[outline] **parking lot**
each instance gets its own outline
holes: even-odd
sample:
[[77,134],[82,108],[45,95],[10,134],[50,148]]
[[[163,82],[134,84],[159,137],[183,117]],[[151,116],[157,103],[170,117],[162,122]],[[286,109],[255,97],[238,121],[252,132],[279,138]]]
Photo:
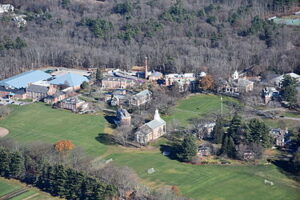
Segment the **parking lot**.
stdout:
[[9,105],[13,104],[16,105],[25,105],[33,103],[31,102],[26,102],[14,100],[13,99],[3,98],[0,97],[0,105]]

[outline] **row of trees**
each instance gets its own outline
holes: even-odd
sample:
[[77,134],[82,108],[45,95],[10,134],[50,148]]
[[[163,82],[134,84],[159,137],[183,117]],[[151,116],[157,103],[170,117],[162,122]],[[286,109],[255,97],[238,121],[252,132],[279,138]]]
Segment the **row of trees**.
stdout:
[[74,146],[71,141],[65,140],[59,141],[53,145],[47,143],[35,142],[25,145],[21,145],[13,140],[2,138],[0,141],[0,176],[11,178],[15,178],[39,188],[56,196],[60,196],[67,199],[113,199],[113,197],[128,198],[135,200],[149,199],[162,200],[168,199],[173,200],[185,200],[184,197],[177,196],[171,188],[165,187],[158,190],[153,190],[139,183],[138,175],[131,168],[117,166],[112,163],[106,164],[100,161],[95,162],[78,147]]
[[65,167],[62,165],[51,165],[46,161],[38,161],[28,155],[24,155],[19,151],[11,151],[6,148],[0,147],[0,175],[7,178],[14,178],[36,186],[44,191],[48,192],[54,196],[59,196],[68,199],[102,199],[111,198],[116,195],[117,191],[113,185],[107,184],[92,177],[73,169]]

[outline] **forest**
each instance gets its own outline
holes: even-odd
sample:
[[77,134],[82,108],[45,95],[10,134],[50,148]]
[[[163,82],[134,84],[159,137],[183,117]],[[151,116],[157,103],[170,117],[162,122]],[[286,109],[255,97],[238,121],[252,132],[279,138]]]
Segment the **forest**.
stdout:
[[247,70],[254,75],[262,75],[295,71],[300,71],[300,28],[296,26],[289,26],[279,25],[267,20],[268,17],[273,16],[277,13],[281,14],[299,6],[299,0],[188,0],[184,1],[176,0],[117,0],[111,1],[79,0],[1,0],[0,3],[11,3],[15,8],[15,13],[25,15],[27,23],[25,26],[19,27],[9,18],[8,14],[1,14],[0,19],[0,79],[31,69],[47,65],[68,67],[129,68],[134,65],[143,65],[145,55],[149,58],[149,67],[166,73],[177,72],[191,72],[206,71],[216,77],[227,77],[234,69]]

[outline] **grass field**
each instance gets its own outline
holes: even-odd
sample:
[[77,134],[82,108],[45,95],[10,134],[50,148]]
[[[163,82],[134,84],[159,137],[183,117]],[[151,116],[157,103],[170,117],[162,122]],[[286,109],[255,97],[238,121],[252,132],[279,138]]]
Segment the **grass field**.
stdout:
[[[23,199],[30,200],[54,200],[59,198],[57,198],[52,197],[46,193],[42,192],[37,189],[33,188],[28,188],[28,191],[24,193],[10,199],[11,200],[25,200]],[[22,188],[25,188],[26,186],[18,181],[14,180],[10,180],[6,179],[0,177],[0,198],[5,195],[15,191]]]
[[60,140],[65,139],[71,140],[76,145],[82,147],[85,151],[91,155],[100,155],[106,151],[106,146],[98,142],[96,138],[99,134],[104,132],[105,120],[103,116],[85,115],[79,115],[63,110],[53,109],[43,104],[39,104],[35,103],[30,105],[22,106],[17,107],[17,106],[12,107],[12,112],[8,117],[0,121],[0,127],[6,127],[10,132],[7,137],[13,138],[19,141],[29,142],[30,141],[42,141],[50,143],[54,143]]
[[[139,149],[134,149],[115,146],[107,146],[98,142],[96,139],[97,135],[104,132],[105,120],[102,115],[79,115],[63,110],[56,110],[42,104],[33,104],[28,106],[14,107],[12,113],[6,118],[0,121],[0,127],[4,127],[10,130],[10,134],[7,136],[17,140],[26,142],[39,140],[52,143],[62,139],[68,139],[84,149],[92,156],[98,156],[102,155],[106,159],[113,158],[115,163],[133,168],[139,175],[144,183],[155,188],[167,185],[170,186],[175,185],[179,187],[183,195],[199,200],[272,200],[296,200],[300,199],[300,186],[280,172],[274,165],[262,166],[219,166],[211,165],[199,166],[181,163],[167,158],[161,155],[157,149],[161,141],[156,142],[151,150],[140,151]],[[167,120],[175,119],[180,121],[182,124],[186,124],[190,118],[197,117],[204,117],[207,113],[219,112],[220,108],[220,97],[212,95],[196,95],[184,100],[180,101],[174,111],[172,116],[167,117]],[[9,186],[2,186],[0,181],[0,196],[2,190],[8,192],[16,189]],[[146,170],[153,167],[158,171],[153,174],[148,175]],[[275,186],[270,186],[263,183],[264,179],[275,182]],[[236,101],[230,98],[224,98],[224,101]],[[30,192],[23,194],[25,199],[27,195],[31,196]],[[229,109],[224,106],[226,113]],[[33,199],[43,199],[33,197]]]
[[[166,185],[170,186],[175,185],[179,187],[182,194],[194,199],[205,200],[260,200],[300,200],[300,187],[293,181],[289,179],[284,175],[273,165],[261,166],[228,166],[206,165],[200,166],[181,163],[177,161],[168,159],[159,153],[147,152],[129,153],[131,154],[119,153],[106,157],[109,158],[113,158],[114,162],[131,167],[136,170],[139,175],[144,181],[145,184],[153,186],[156,188]],[[275,182],[273,186],[263,184],[265,179]],[[152,167],[157,171],[151,175],[147,174],[147,170]]]
[[[187,98],[179,101],[177,105],[172,112],[170,116],[166,116],[165,118],[168,122],[173,120],[177,121],[182,125],[186,125],[190,119],[195,118],[202,118],[209,114],[216,113],[220,113],[221,111],[221,103],[220,96],[212,95],[203,95],[199,94],[201,95],[194,95]],[[227,105],[226,104],[227,102],[231,102],[238,103],[238,101],[232,98],[228,97],[223,97],[223,101],[224,113],[228,113],[229,109]]]

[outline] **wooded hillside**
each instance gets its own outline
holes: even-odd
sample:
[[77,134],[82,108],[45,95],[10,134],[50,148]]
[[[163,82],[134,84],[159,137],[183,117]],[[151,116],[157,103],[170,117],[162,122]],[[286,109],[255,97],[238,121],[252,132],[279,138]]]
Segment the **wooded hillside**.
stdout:
[[235,69],[242,69],[251,68],[254,74],[264,73],[268,70],[279,73],[290,71],[300,70],[300,27],[292,27],[277,25],[264,19],[277,13],[283,13],[294,7],[299,6],[299,0],[187,0],[183,1],[167,0],[134,0],[130,1],[120,0],[111,1],[55,0],[0,0],[0,3],[10,3],[15,6],[15,13],[26,15],[27,25],[19,29],[12,20],[5,14],[0,17],[0,79],[28,69],[46,65],[72,67],[110,67],[127,68],[133,65],[142,64],[145,56],[149,57],[149,64],[151,68],[166,72],[196,72],[202,70],[208,71],[215,76],[227,76]]

